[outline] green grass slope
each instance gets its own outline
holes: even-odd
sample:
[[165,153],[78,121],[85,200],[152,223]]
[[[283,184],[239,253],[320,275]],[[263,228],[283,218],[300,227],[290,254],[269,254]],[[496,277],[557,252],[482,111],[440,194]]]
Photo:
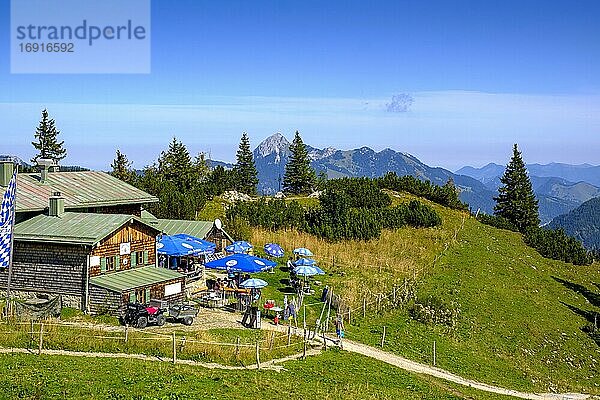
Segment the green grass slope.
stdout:
[[[455,302],[460,305],[460,316],[457,328],[449,333],[445,328],[427,325],[412,320],[406,310],[394,310],[379,317],[362,320],[347,328],[348,337],[374,345],[380,342],[383,325],[387,328],[386,350],[431,364],[433,341],[437,347],[437,366],[477,380],[514,389],[545,391],[574,391],[600,394],[600,346],[582,329],[593,320],[593,312],[600,312],[600,276],[598,264],[582,267],[545,259],[524,244],[520,235],[481,224],[473,218],[467,218],[457,237],[433,267],[429,268],[420,280],[418,292],[420,299],[431,295],[448,303]],[[462,214],[436,206],[444,221],[442,229],[457,226],[463,218]]]
[[334,350],[301,361],[285,362],[285,370],[281,372],[268,371],[229,371],[133,360],[88,359],[63,356],[6,355],[0,356],[0,367],[4,372],[0,377],[0,399],[52,399],[56,398],[83,399],[245,399],[346,399],[464,399],[468,398],[487,399],[503,399],[508,398],[450,384],[431,378],[408,373],[383,363],[364,357]]

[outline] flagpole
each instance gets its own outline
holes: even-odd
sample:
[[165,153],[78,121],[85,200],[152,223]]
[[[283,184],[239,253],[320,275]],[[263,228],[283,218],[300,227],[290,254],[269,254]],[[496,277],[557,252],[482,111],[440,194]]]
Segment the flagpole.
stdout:
[[19,165],[15,164],[16,169],[14,177],[15,179],[15,189],[14,198],[12,206],[11,234],[10,247],[9,262],[7,282],[7,298],[6,311],[7,319],[12,315],[11,298],[11,294],[10,292],[11,288],[12,268],[13,264],[14,244],[14,228],[16,217],[16,209],[17,187],[17,178]]

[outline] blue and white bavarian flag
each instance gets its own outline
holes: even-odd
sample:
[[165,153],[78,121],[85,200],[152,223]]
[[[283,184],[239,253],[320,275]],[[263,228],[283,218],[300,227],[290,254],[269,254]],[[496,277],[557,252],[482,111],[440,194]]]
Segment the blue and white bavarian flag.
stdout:
[[15,171],[7,189],[3,196],[0,211],[0,268],[8,268],[10,263],[11,253],[12,238],[15,215],[15,204],[17,171]]

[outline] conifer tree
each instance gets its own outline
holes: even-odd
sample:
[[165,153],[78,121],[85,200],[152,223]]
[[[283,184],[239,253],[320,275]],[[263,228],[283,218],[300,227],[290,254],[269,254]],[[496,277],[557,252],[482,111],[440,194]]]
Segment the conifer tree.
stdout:
[[283,182],[283,187],[285,192],[293,194],[306,194],[312,191],[316,179],[314,169],[311,167],[306,146],[303,142],[298,131],[296,131],[294,139],[289,148],[291,153],[288,162],[285,167],[285,172]]
[[539,224],[538,202],[536,198],[523,159],[516,143],[514,144],[513,155],[501,179],[502,186],[498,189],[499,193],[498,197],[493,198],[497,203],[494,208],[495,214],[504,218],[510,222],[523,232],[529,227],[537,227]]
[[234,171],[236,176],[236,190],[250,195],[255,194],[258,183],[257,172],[254,161],[252,151],[251,151],[249,139],[246,133],[244,131],[239,144],[239,148],[236,154],[236,163],[234,167]]
[[158,173],[166,180],[171,182],[180,190],[187,190],[191,188],[194,182],[194,166],[189,151],[185,145],[174,137],[170,143],[168,149],[162,152],[158,160]]
[[39,158],[50,159],[54,160],[56,162],[66,158],[66,149],[64,149],[64,141],[58,142],[57,137],[60,133],[56,127],[55,120],[50,118],[47,109],[42,110],[42,117],[38,126],[34,134],[35,141],[31,143],[38,152],[31,160],[32,163],[36,163]]
[[135,174],[131,167],[133,163],[129,161],[126,155],[122,153],[119,149],[117,149],[115,158],[111,165],[112,171],[109,173],[113,176],[125,182],[132,184],[134,180]]

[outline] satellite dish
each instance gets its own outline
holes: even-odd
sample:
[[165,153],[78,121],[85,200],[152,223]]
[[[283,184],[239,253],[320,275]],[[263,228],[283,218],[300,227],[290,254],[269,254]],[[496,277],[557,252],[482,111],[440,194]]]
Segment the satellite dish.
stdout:
[[214,226],[218,229],[222,229],[222,224],[221,220],[217,218],[214,222]]

